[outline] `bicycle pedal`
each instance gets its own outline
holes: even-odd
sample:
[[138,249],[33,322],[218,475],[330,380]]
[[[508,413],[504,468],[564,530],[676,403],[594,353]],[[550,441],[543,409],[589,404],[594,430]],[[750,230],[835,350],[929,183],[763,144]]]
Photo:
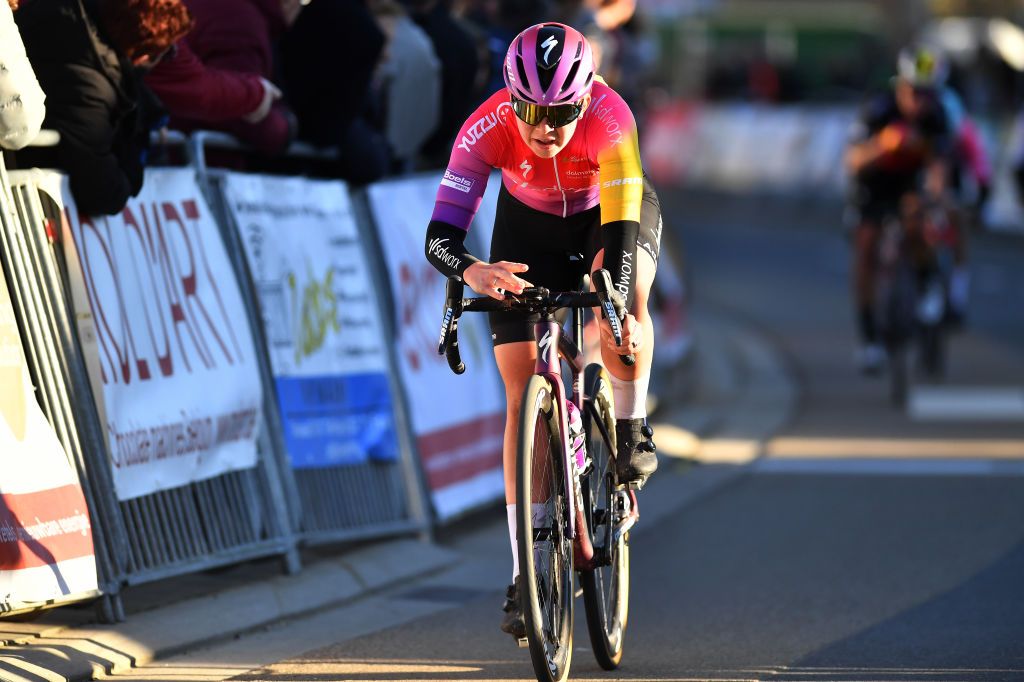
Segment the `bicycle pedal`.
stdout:
[[643,487],[647,481],[647,477],[631,481],[629,481],[626,486],[629,490],[640,491]]
[[621,537],[630,531],[637,522],[639,518],[637,515],[631,515],[619,523],[617,527],[613,531],[612,541],[617,543]]
[[515,641],[517,641],[518,648],[527,648],[529,647],[529,643],[527,638],[519,638]]

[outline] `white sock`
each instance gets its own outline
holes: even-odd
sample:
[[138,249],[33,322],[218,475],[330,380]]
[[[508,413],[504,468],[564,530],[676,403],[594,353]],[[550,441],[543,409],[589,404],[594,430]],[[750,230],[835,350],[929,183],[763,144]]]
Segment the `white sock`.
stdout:
[[[510,543],[512,551],[513,563],[513,583],[520,572],[518,552],[517,533],[517,504],[507,504],[506,506]],[[547,505],[543,503],[531,503],[531,514],[534,527],[543,527],[547,520]]]
[[506,504],[508,527],[513,560],[513,584],[519,573],[517,535],[516,504]]
[[613,374],[609,377],[612,384],[614,399],[614,408],[616,419],[632,419],[643,418],[647,417],[646,406],[646,400],[650,377],[649,373],[634,380],[621,380]]

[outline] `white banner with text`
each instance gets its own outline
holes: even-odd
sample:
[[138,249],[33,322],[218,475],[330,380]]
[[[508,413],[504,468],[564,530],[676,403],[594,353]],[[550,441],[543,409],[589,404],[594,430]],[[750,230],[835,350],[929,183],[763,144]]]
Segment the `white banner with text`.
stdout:
[[398,443],[385,340],[365,245],[357,228],[347,188],[343,182],[227,173],[222,186],[228,208],[239,231],[260,302],[287,449],[293,468],[311,468],[364,463],[369,460],[394,462],[398,459]]
[[91,312],[95,330],[94,386],[101,386],[115,489],[121,501],[257,465],[256,441],[261,420],[262,389],[251,331],[238,286],[220,232],[190,169],[147,169],[143,191],[116,216],[79,216],[67,192],[63,193],[65,209],[64,244],[76,312]]
[[505,417],[504,393],[494,360],[486,315],[467,313],[459,323],[459,344],[467,370],[463,376],[454,375],[437,349],[446,280],[424,258],[424,240],[440,177],[432,175],[380,183],[370,186],[368,193],[391,286],[397,331],[396,353],[420,458],[438,517],[443,520],[503,496],[502,451]]

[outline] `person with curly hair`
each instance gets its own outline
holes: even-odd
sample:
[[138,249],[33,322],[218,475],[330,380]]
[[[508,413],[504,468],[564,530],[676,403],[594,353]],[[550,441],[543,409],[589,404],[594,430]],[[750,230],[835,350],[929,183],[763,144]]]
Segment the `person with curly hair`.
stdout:
[[15,16],[27,53],[47,97],[47,111],[44,126],[60,133],[60,143],[54,148],[28,148],[15,157],[19,166],[55,167],[67,172],[78,209],[87,214],[116,214],[141,190],[150,132],[162,115],[159,104],[142,82],[141,73],[155,65],[192,26],[192,18],[181,0],[35,0],[24,3]]

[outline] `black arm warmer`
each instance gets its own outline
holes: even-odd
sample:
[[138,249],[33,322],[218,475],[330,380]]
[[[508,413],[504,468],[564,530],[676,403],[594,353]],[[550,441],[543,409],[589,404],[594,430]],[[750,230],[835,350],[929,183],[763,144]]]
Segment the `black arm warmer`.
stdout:
[[610,274],[614,288],[623,296],[627,310],[631,308],[637,273],[637,241],[639,233],[639,222],[624,220],[607,223],[602,228],[602,239],[605,252],[603,266]]
[[425,245],[425,254],[428,261],[439,271],[447,277],[455,275],[462,277],[465,270],[472,264],[480,261],[466,250],[464,243],[467,232],[444,222],[433,220],[427,226]]

